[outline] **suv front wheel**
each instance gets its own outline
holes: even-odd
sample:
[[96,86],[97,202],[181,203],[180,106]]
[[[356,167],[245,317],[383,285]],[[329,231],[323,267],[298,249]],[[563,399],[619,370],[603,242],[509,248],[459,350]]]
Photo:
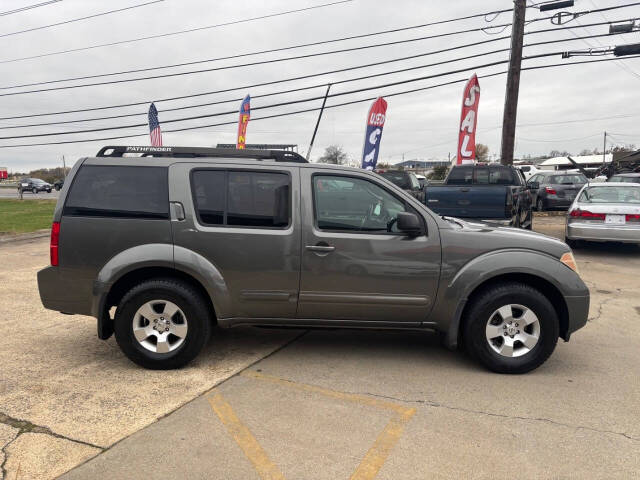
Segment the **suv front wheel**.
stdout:
[[555,310],[546,296],[539,291],[525,284],[514,282],[497,284],[485,290],[472,301],[465,315],[464,343],[467,350],[490,370],[500,373],[525,373],[536,368],[546,361],[555,348],[559,334],[559,321]]
[[114,326],[117,343],[128,358],[139,365],[151,369],[173,369],[183,366],[195,358],[206,344],[210,336],[212,320],[209,307],[200,294],[186,283],[171,279],[154,279],[139,284],[131,289],[122,299],[116,311]]

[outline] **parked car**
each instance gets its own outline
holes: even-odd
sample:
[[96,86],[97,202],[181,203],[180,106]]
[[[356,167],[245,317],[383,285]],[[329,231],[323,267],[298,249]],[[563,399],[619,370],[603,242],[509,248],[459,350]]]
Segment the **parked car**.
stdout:
[[577,194],[588,181],[585,175],[578,173],[562,173],[552,171],[536,174],[529,180],[528,185],[532,195],[532,199],[537,211],[543,211],[549,209],[564,209],[569,207],[575,199]]
[[496,164],[487,165],[465,165],[453,166],[442,185],[427,185],[425,192],[427,206],[436,213],[447,216],[477,220],[520,228],[531,229],[533,221],[531,195],[527,188],[525,180],[520,170],[513,167]]
[[22,178],[19,183],[21,191],[30,191],[34,194],[41,192],[51,193],[52,185],[40,179],[34,178]]
[[60,191],[62,188],[64,184],[64,179],[58,179],[53,183],[53,187],[56,191]]
[[567,243],[574,248],[580,246],[580,241],[610,241],[640,244],[640,184],[632,183],[616,183],[608,182],[585,186],[570,208],[567,216],[565,234]]
[[633,183],[640,183],[640,173],[622,173],[620,174],[616,174],[607,180],[607,182]]
[[535,165],[519,165],[515,166],[517,168],[522,172],[524,176],[527,181],[534,175],[542,170],[538,169]]
[[[245,325],[272,327],[362,327],[435,330],[441,332],[445,345],[452,348],[461,343],[484,365],[495,372],[522,373],[538,367],[551,355],[560,336],[567,342],[573,332],[586,325],[590,293],[579,275],[570,249],[564,242],[538,234],[442,218],[395,184],[372,172],[334,165],[310,163],[296,153],[283,151],[106,146],[96,157],[78,160],[68,176],[70,188],[62,190],[54,213],[50,247],[51,265],[37,273],[42,304],[51,310],[97,317],[99,339],[108,339],[114,332],[119,346],[132,361],[152,369],[178,368],[193,359],[208,341],[214,323],[223,328]],[[145,159],[123,155],[128,152],[147,152]]]
[[424,203],[425,199],[424,188],[424,184],[421,185],[417,177],[414,173],[401,170],[384,170],[376,172],[380,175],[419,200],[420,202]]

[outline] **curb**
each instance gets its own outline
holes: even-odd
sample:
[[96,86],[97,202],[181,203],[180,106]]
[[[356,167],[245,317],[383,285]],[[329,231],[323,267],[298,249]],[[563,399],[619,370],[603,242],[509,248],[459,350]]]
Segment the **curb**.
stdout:
[[0,245],[13,242],[36,239],[42,238],[49,237],[50,233],[50,229],[44,229],[33,232],[26,233],[20,234],[12,234],[0,235]]

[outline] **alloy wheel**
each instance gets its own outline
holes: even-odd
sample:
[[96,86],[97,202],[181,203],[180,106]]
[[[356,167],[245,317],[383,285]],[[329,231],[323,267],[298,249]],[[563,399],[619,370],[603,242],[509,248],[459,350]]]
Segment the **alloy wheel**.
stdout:
[[134,336],[140,345],[149,351],[160,354],[173,352],[182,345],[187,335],[188,327],[187,318],[179,307],[170,301],[158,299],[146,302],[137,310],[133,318],[132,324]]
[[486,325],[485,332],[487,341],[492,350],[505,357],[519,357],[531,351],[537,345],[540,335],[540,323],[538,317],[532,310],[525,306],[517,304],[508,304],[497,309],[489,318]]

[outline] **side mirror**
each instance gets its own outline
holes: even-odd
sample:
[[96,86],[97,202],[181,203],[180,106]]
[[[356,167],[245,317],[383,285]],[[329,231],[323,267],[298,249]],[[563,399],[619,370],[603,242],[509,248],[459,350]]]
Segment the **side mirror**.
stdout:
[[419,236],[423,231],[421,222],[420,221],[416,214],[408,212],[399,212],[397,216],[397,226],[400,231],[412,237]]
[[529,189],[534,190],[536,190],[540,188],[540,186],[539,182],[535,182],[529,182],[528,185]]

